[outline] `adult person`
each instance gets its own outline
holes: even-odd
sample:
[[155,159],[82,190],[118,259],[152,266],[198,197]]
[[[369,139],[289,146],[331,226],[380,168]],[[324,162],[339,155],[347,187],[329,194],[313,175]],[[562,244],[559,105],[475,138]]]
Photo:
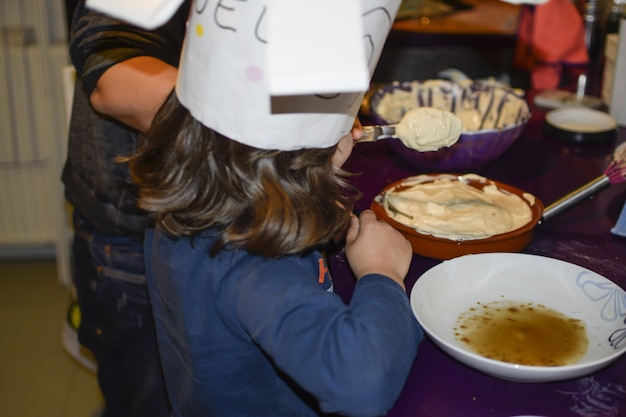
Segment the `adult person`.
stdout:
[[164,384],[153,321],[144,275],[143,235],[146,224],[146,213],[136,206],[137,189],[130,180],[127,165],[118,163],[115,158],[132,154],[135,150],[139,134],[150,126],[155,113],[175,84],[179,59],[191,1],[185,2],[171,20],[153,31],[147,31],[89,10],[81,0],[76,7],[71,26],[70,53],[77,75],[69,134],[68,154],[62,175],[67,200],[73,205],[74,239],[72,248],[73,278],[81,314],[78,336],[80,343],[92,352],[98,364],[97,377],[104,399],[103,417],[165,417],[170,415],[170,406]]

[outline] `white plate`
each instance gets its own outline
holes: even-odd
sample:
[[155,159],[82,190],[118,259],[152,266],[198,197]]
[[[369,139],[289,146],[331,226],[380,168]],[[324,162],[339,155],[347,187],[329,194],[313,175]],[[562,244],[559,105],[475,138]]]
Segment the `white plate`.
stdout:
[[[489,253],[463,256],[446,261],[430,269],[418,279],[411,292],[411,303],[415,316],[425,331],[438,346],[457,360],[484,373],[503,379],[521,382],[547,382],[579,377],[593,372],[605,366],[626,352],[626,292],[610,280],[596,273],[576,265],[551,258],[519,253]],[[585,322],[589,344],[588,349],[583,358],[573,365],[551,367],[519,365],[490,359],[471,352],[455,337],[454,328],[460,315],[479,302],[485,304],[498,301],[506,301],[539,304]]]
[[535,95],[534,100],[535,105],[548,108],[597,108],[602,106],[603,102],[599,97],[584,95],[580,97],[575,93],[562,90],[545,90]]

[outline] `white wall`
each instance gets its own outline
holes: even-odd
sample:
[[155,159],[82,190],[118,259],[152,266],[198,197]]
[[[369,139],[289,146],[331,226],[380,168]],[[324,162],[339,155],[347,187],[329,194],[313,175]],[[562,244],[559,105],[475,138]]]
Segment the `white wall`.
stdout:
[[63,79],[62,68],[69,64],[64,3],[60,0],[0,0],[0,254],[19,254],[28,255],[43,247],[66,251],[68,235],[67,212],[62,194],[60,174],[66,151],[67,121],[67,111],[64,101]]

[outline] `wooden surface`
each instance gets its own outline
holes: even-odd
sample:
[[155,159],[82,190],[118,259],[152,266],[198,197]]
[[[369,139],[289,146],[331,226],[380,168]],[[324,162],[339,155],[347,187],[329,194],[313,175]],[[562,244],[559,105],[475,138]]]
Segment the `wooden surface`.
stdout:
[[439,34],[497,35],[511,36],[516,33],[520,6],[510,4],[500,0],[464,0],[464,3],[473,5],[472,10],[460,10],[447,15],[427,17],[424,13],[416,12],[414,17],[397,19],[393,27],[393,31]]

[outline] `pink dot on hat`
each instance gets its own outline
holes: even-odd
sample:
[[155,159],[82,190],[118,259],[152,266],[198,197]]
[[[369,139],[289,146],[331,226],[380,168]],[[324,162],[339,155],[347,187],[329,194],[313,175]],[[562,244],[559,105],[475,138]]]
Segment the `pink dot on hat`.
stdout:
[[263,77],[263,72],[259,67],[255,66],[249,66],[246,70],[246,75],[249,80],[255,82],[261,80]]

